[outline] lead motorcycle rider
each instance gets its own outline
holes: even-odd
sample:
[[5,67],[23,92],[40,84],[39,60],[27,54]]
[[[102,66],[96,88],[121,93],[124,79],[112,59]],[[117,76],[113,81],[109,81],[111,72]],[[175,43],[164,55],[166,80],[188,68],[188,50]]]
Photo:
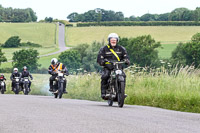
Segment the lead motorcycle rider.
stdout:
[[[110,76],[111,70],[113,69],[113,65],[107,61],[117,62],[115,61],[120,61],[124,60],[127,65],[131,65],[130,64],[129,58],[127,52],[125,48],[117,44],[119,41],[119,36],[115,33],[110,33],[108,36],[108,40],[109,44],[105,46],[102,47],[99,52],[97,59],[97,63],[102,66],[103,66],[103,69],[101,79],[101,95],[102,99],[105,99],[106,93],[107,88],[108,90],[108,80]],[[124,78],[126,78],[125,72],[124,74]]]
[[[51,65],[50,65],[48,70],[49,74],[50,74],[52,75],[49,80],[50,84],[49,82],[50,89],[49,90],[51,93],[53,90],[53,81],[55,81],[55,80],[58,75],[57,71],[59,70],[60,71],[64,71],[64,73],[67,77],[69,75],[68,71],[64,64],[63,64],[59,62],[58,61],[56,58],[53,58],[51,61]],[[64,85],[63,90],[64,88],[63,92],[66,93],[67,93],[66,88],[66,78],[64,81]]]

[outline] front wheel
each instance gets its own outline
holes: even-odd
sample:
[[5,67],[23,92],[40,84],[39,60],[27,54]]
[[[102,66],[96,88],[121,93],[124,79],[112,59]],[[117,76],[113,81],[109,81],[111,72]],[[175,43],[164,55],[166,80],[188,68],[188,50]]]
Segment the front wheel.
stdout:
[[25,95],[28,95],[29,91],[28,93],[28,84],[25,84],[24,89],[25,89],[24,92]]
[[111,106],[113,105],[113,100],[108,99],[110,100],[108,100],[108,105]]
[[16,85],[15,94],[19,94],[19,85]]
[[58,94],[60,99],[62,98],[63,92],[63,83],[60,83]]
[[119,82],[119,86],[118,90],[119,88],[118,95],[118,106],[122,108],[124,104],[125,96],[125,82]]
[[4,86],[1,86],[1,94],[4,94]]

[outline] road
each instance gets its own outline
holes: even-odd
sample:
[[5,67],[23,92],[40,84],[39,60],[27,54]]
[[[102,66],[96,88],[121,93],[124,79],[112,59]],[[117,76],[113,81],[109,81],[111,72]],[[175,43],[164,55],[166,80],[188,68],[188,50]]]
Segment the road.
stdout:
[[40,57],[48,56],[60,53],[68,49],[70,49],[70,47],[66,47],[65,40],[65,26],[66,25],[62,24],[57,27],[59,27],[58,40],[59,47],[59,51],[58,51],[51,53],[43,55],[38,56]]
[[8,95],[0,95],[0,133],[200,133],[200,114],[180,112],[150,107],[139,106],[125,105],[124,108],[118,108],[116,104],[112,107],[107,106],[107,102],[96,102],[83,100],[61,99],[55,99],[49,96],[40,96]]

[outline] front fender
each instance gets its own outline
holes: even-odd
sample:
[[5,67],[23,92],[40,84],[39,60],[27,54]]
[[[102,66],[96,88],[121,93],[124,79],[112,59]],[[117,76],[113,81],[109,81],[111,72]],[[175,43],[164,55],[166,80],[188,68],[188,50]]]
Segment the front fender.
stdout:
[[122,75],[118,75],[117,81],[118,80],[120,82],[124,82],[125,80],[124,76]]

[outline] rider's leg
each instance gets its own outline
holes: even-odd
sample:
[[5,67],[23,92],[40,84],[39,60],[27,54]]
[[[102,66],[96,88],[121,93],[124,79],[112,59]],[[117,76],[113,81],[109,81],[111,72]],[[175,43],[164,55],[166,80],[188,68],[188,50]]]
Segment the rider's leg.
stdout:
[[49,79],[49,84],[50,88],[49,91],[53,91],[53,81],[54,81],[56,77],[55,76],[51,76]]
[[108,80],[110,76],[110,73],[111,71],[105,68],[104,68],[102,73],[101,80],[101,96],[104,100],[106,93],[107,88],[108,90]]

